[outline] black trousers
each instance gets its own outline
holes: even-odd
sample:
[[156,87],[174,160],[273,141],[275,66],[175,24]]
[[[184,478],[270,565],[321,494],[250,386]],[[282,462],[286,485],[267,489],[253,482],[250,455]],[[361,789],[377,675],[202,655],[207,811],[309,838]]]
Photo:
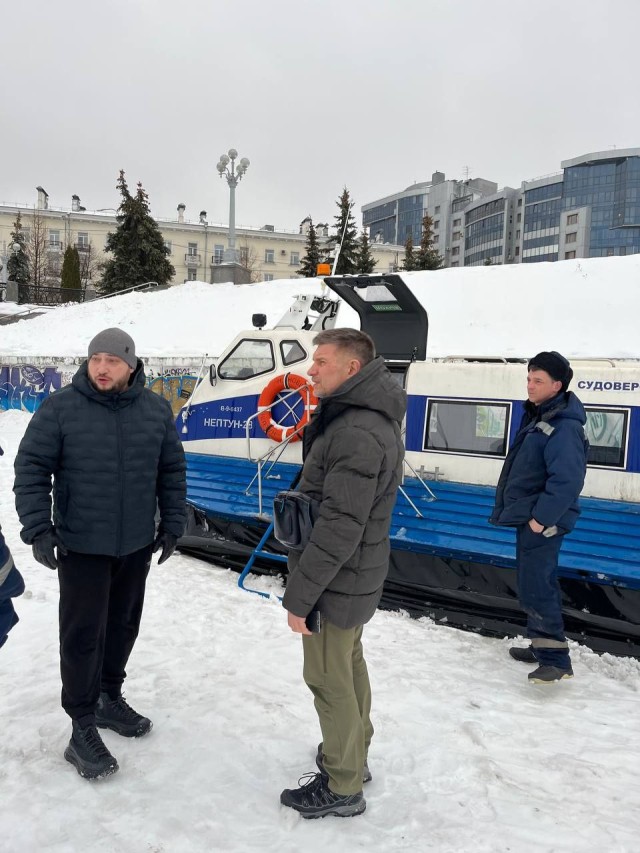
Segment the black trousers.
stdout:
[[119,695],[126,675],[125,668],[138,634],[144,601],[146,579],[150,568],[152,544],[124,557],[84,554],[70,551],[65,557],[58,552],[60,592],[59,618],[62,689],[62,707],[73,720],[94,715],[100,691],[104,691],[114,698]]

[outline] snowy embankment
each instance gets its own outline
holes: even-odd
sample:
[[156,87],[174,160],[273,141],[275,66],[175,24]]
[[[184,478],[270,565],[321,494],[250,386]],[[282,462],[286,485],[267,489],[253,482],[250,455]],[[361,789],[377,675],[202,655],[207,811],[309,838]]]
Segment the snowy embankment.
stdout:
[[[129,664],[126,694],[134,706],[154,719],[154,731],[138,742],[105,731],[105,740],[120,762],[120,772],[101,783],[86,783],[62,757],[71,727],[59,704],[56,574],[33,562],[30,550],[21,543],[11,490],[13,457],[29,416],[21,411],[0,412],[0,440],[7,454],[0,458],[0,521],[26,582],[27,592],[16,604],[21,620],[0,652],[0,850],[7,853],[194,853],[260,850],[280,853],[424,850],[453,853],[638,853],[640,833],[640,662],[597,654],[572,645],[575,679],[552,686],[528,685],[526,667],[508,658],[509,640],[489,639],[397,613],[379,612],[364,632],[373,689],[376,733],[369,757],[374,779],[366,788],[367,810],[360,818],[305,821],[279,804],[280,789],[292,786],[303,772],[312,770],[319,731],[310,695],[302,682],[300,638],[289,633],[281,606],[237,589],[237,575],[182,555],[151,571],[140,637]],[[255,584],[279,593],[277,581],[256,578]]]
[[[404,278],[425,307],[429,315],[428,356],[435,357],[454,355],[529,357],[544,349],[557,349],[569,357],[640,357],[636,322],[640,309],[640,255],[623,257],[505,266],[467,268],[402,274]],[[133,336],[140,356],[218,356],[238,333],[251,327],[252,313],[266,313],[268,326],[274,325],[290,307],[294,294],[320,294],[322,284],[320,280],[294,279],[239,286],[191,282],[155,293],[135,293],[76,306],[56,308],[43,316],[2,327],[0,334],[0,356],[84,356],[90,339],[105,326],[120,326]],[[341,305],[337,325],[359,327],[358,317],[347,305]]]

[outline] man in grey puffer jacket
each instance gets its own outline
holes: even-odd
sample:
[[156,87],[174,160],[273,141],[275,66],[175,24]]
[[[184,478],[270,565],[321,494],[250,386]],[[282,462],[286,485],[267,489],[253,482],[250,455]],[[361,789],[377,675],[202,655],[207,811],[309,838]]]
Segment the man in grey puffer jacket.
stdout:
[[[362,813],[366,806],[362,793],[362,782],[371,779],[366,758],[373,731],[370,719],[371,691],[361,643],[363,625],[371,619],[380,600],[389,562],[389,526],[401,476],[404,451],[400,428],[406,409],[406,396],[398,381],[389,373],[381,357],[375,358],[374,342],[365,333],[351,329],[333,329],[321,332],[313,339],[317,347],[309,373],[321,404],[304,434],[304,466],[298,489],[318,502],[318,512],[309,543],[302,552],[289,552],[289,577],[283,603],[291,630],[303,635],[304,679],[314,696],[323,739],[316,759],[320,773],[300,788],[282,791],[281,802],[311,819],[329,814],[348,816]],[[311,634],[305,622],[312,611],[321,612],[321,632]]]

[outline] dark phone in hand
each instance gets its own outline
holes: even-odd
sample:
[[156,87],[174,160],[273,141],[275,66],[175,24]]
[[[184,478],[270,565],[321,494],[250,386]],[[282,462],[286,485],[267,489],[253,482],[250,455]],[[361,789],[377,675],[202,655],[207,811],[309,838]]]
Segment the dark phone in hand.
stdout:
[[314,609],[306,616],[305,622],[307,629],[313,633],[319,633],[321,629],[321,615],[320,610]]

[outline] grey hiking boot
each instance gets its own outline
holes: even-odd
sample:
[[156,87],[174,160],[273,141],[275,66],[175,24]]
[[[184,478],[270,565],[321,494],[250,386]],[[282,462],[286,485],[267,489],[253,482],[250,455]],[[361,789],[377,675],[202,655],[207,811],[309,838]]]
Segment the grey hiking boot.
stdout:
[[358,815],[364,812],[366,808],[366,802],[361,791],[350,795],[340,795],[331,791],[321,773],[314,774],[310,773],[302,777],[299,781],[300,787],[296,789],[285,789],[281,794],[280,800],[283,805],[290,807],[299,812],[303,818],[308,819],[324,817],[328,815],[347,817]]
[[118,771],[119,767],[117,761],[104,744],[95,725],[81,726],[77,720],[72,720],[73,729],[71,739],[64,753],[65,759],[74,765],[79,775],[84,778],[92,780],[104,778]]
[[[323,744],[321,742],[318,746],[316,758],[316,764],[325,781],[328,781],[328,776],[325,771],[324,766],[324,756],[322,749]],[[365,783],[372,781],[372,775],[369,769],[367,759],[365,759],[362,778],[362,782]]]
[[150,719],[141,715],[131,708],[122,696],[112,700],[106,692],[101,692],[95,713],[96,725],[101,728],[108,728],[125,737],[140,737],[148,733],[153,725]]
[[528,675],[528,679],[530,683],[548,684],[573,677],[573,671],[571,667],[565,668],[561,668],[549,665],[542,665]]
[[527,663],[536,663],[537,659],[533,650],[531,645],[525,648],[519,647],[511,647],[509,650],[509,655],[517,661]]

